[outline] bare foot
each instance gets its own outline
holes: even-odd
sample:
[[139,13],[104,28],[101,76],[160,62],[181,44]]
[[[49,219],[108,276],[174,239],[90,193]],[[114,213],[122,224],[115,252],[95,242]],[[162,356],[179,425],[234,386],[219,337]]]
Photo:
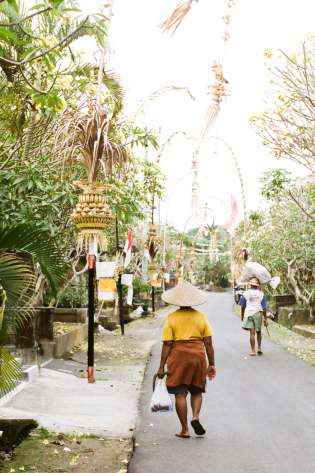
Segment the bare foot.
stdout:
[[252,356],[256,356],[256,352],[250,352],[249,355]]
[[175,434],[176,437],[183,438],[190,438],[190,435],[188,429],[187,431],[183,431],[178,434]]

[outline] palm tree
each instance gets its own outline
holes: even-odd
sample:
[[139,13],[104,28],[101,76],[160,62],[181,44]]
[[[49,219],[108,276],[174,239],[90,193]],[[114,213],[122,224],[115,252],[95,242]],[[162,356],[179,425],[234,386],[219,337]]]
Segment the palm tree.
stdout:
[[[32,312],[32,303],[39,286],[39,277],[44,277],[54,294],[63,282],[66,274],[66,266],[53,240],[49,239],[46,233],[26,225],[20,225],[15,227],[7,228],[0,227],[0,397],[15,387],[22,374],[22,369],[20,365],[5,347],[9,323],[16,326],[30,319]],[[9,314],[15,314],[12,318]]]

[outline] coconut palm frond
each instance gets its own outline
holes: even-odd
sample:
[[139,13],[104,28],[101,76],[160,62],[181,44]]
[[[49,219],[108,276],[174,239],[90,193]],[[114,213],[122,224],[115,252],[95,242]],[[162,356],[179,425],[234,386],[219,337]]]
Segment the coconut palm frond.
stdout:
[[20,258],[15,255],[1,255],[0,256],[0,281],[2,296],[5,295],[5,301],[2,297],[2,304],[0,318],[0,346],[7,344],[7,333],[16,328],[23,326],[26,322],[30,320],[33,315],[34,311],[31,305],[31,300],[34,293],[36,280],[33,272],[31,266],[26,263]]
[[30,293],[34,290],[36,281],[33,269],[31,264],[21,257],[15,254],[5,253],[0,253],[0,283],[4,290],[11,306],[15,304],[23,297],[23,294]]
[[180,4],[179,3],[169,17],[160,25],[161,30],[164,32],[168,32],[172,34],[173,35],[181,24],[186,16],[189,12],[192,6],[192,3],[194,0],[189,0],[184,3]]
[[[7,292],[10,305],[19,293],[20,289],[20,283],[25,289],[28,283],[31,290],[34,264],[38,264],[43,274],[48,281],[54,293],[56,293],[66,276],[67,269],[62,256],[54,241],[44,232],[39,229],[34,229],[29,225],[22,224],[17,226],[9,228],[0,228],[0,256],[4,262],[5,266],[5,270],[12,270],[12,288],[7,288],[5,284],[9,279],[0,274],[0,281]],[[12,258],[14,258],[21,264],[20,275],[13,272],[17,269]],[[10,291],[12,291],[12,295],[10,298]],[[26,278],[27,284],[25,283],[24,278]],[[23,282],[19,282],[19,277]]]
[[7,350],[0,346],[0,398],[15,388],[19,381],[22,379],[23,373],[21,366],[18,362]]
[[124,103],[124,93],[123,88],[120,83],[117,75],[112,71],[103,71],[103,82],[106,86],[110,93],[110,94],[114,101],[115,105],[113,112],[113,118],[122,111]]

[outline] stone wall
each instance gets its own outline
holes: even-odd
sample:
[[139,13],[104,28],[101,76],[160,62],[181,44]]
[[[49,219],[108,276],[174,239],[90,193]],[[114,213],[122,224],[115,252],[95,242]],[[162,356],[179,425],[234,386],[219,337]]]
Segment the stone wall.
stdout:
[[295,325],[306,324],[310,323],[310,312],[306,309],[296,309],[293,307],[280,307],[278,313],[278,322],[282,325],[291,328]]
[[88,332],[88,324],[81,324],[76,328],[70,332],[55,337],[54,342],[54,354],[53,352],[55,358],[61,358],[64,354],[68,352],[75,346],[79,344],[87,338]]
[[53,310],[53,321],[57,322],[78,323],[85,323],[87,319],[87,309],[85,308],[56,308],[54,309]]

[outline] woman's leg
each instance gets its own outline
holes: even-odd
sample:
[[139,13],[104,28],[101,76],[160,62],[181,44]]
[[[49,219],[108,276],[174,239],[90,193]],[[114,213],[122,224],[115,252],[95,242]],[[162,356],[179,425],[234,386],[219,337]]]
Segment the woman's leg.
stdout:
[[200,393],[195,394],[191,395],[191,402],[192,414],[192,418],[193,420],[196,419],[198,420],[202,404],[202,394]]
[[180,433],[180,435],[189,435],[187,417],[187,400],[186,402],[187,393],[183,393],[181,394],[177,394],[175,395],[175,399],[176,411],[181,424],[182,429]]
[[262,334],[262,332],[260,331],[256,333],[257,335],[257,339],[258,351],[261,351]]
[[201,393],[197,393],[192,395],[191,396],[191,404],[193,417],[191,423],[192,426],[196,435],[203,435],[207,432],[206,431],[199,421],[199,414],[201,409],[202,403],[202,395]]
[[256,354],[255,347],[255,337],[256,333],[255,329],[250,329],[250,340],[251,354]]

